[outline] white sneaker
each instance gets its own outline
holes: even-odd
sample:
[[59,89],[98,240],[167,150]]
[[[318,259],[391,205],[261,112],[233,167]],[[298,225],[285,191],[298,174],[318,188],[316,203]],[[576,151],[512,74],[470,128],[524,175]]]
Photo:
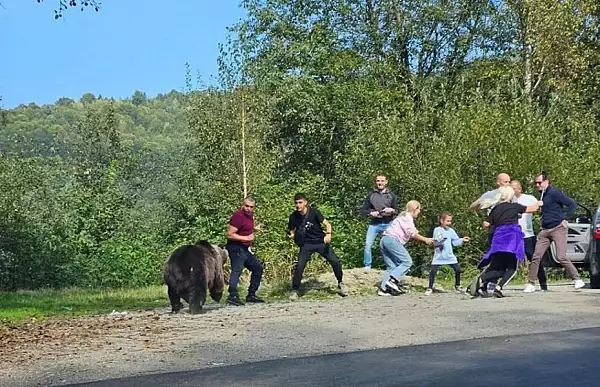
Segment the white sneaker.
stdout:
[[297,291],[292,291],[290,295],[289,299],[293,301],[293,300],[297,300],[298,299],[298,295]]
[[426,288],[425,295],[428,296],[433,294],[433,290],[431,288],[428,288],[427,290]]
[[578,279],[574,281],[574,286],[575,290],[578,290],[584,287],[585,285],[585,283],[580,279]]
[[525,287],[523,291],[523,292],[528,293],[532,293],[536,291],[535,285],[530,283],[528,283]]
[[386,282],[386,286],[392,289],[393,291],[400,292],[400,290],[398,286],[391,280],[389,280]]

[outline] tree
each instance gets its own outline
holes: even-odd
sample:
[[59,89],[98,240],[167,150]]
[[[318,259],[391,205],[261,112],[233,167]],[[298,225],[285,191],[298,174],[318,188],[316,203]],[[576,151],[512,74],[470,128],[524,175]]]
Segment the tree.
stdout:
[[[0,129],[3,129],[7,124],[8,120],[6,111],[0,106]],[[1,98],[0,101],[1,103]]]
[[593,0],[567,0],[563,1],[547,0],[534,1],[530,0],[506,0],[507,12],[514,14],[515,29],[518,33],[518,42],[515,48],[520,53],[522,68],[524,93],[528,96],[535,94],[539,87],[549,87],[553,90],[569,91],[589,70],[591,64],[590,60],[596,51],[596,46],[600,32],[600,26],[598,16],[598,3]]
[[60,97],[55,103],[55,105],[60,106],[69,106],[73,104],[74,102],[74,100],[70,98],[66,97]]
[[132,98],[132,103],[137,106],[138,106],[146,102],[147,100],[146,94],[145,93],[138,90],[136,90],[133,95]]
[[95,101],[96,99],[95,95],[92,93],[88,93],[90,92],[86,93],[80,98],[80,102],[84,104],[89,104]]

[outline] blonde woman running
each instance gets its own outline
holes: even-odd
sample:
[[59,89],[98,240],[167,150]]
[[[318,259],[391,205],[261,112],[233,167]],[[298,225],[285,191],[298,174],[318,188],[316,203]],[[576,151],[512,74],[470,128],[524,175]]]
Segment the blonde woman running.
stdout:
[[[524,235],[519,224],[519,215],[526,213],[532,213],[537,211],[539,207],[538,202],[528,206],[512,202],[515,194],[513,189],[509,186],[499,188],[499,202],[490,213],[487,220],[495,229],[490,247],[483,257],[479,267],[490,265],[481,276],[481,285],[477,292],[479,296],[484,297],[492,296],[503,297],[501,290],[509,282],[516,272],[518,262],[525,260]],[[500,278],[500,284],[495,285]]]
[[407,203],[406,208],[390,225],[383,233],[380,243],[380,247],[387,269],[380,287],[378,294],[382,296],[399,295],[404,292],[401,288],[400,282],[408,271],[412,265],[412,259],[404,245],[413,238],[431,246],[434,242],[433,238],[424,237],[420,235],[414,224],[414,219],[421,213],[421,205],[417,200],[412,200]]

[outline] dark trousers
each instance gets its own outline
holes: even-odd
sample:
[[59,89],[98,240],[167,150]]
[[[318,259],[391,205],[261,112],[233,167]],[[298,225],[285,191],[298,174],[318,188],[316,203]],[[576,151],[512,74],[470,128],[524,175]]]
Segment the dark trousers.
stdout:
[[[451,266],[455,273],[455,287],[456,287],[460,286],[461,270],[460,265],[457,263],[453,264],[448,265]],[[432,289],[436,276],[438,270],[441,265],[431,265],[431,268],[429,278],[429,288]]]
[[341,264],[331,245],[329,244],[322,243],[320,244],[306,244],[301,247],[299,253],[298,261],[295,268],[292,284],[292,289],[297,291],[299,289],[306,264],[313,253],[317,253],[327,260],[331,264],[335,277],[341,283],[343,274]]
[[499,286],[504,287],[512,278],[515,275],[517,267],[517,259],[515,253],[499,252],[492,255],[492,258],[488,267],[481,276],[482,287],[486,288],[488,283],[496,283],[500,278]]
[[251,272],[250,285],[248,289],[248,295],[254,295],[259,288],[263,273],[263,267],[256,256],[250,252],[247,247],[240,245],[228,244],[226,247],[230,258],[231,266],[231,273],[229,281],[229,293],[231,297],[237,295],[237,287],[243,268],[246,267]]
[[[531,262],[535,250],[537,237],[533,236],[534,237],[528,237],[524,239],[526,258]],[[547,290],[547,279],[544,267],[540,263],[538,271],[538,279],[542,290]]]

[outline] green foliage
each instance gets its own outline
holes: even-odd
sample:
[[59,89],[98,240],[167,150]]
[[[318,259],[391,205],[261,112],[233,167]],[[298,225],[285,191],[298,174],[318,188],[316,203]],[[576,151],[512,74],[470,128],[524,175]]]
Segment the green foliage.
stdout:
[[[255,251],[265,264],[266,281],[287,280],[298,250],[284,233],[295,192],[303,191],[333,224],[333,244],[345,268],[360,266],[367,221],[358,215],[361,204],[377,173],[387,173],[401,205],[414,198],[424,205],[417,224],[423,234],[430,235],[440,211],[452,211],[457,232],[474,240],[456,251],[467,274],[487,246],[480,216],[468,210],[469,203],[494,185],[496,173],[506,171],[531,193],[533,176],[544,168],[555,184],[583,204],[595,207],[598,201],[600,138],[600,104],[596,101],[600,83],[599,12],[593,1],[449,1],[344,0],[339,2],[274,0],[246,0],[247,18],[231,28],[230,41],[220,49],[221,85],[192,91],[188,67],[186,94],[172,92],[152,98],[137,90],[130,100],[110,101],[87,92],[79,101],[61,97],[54,105],[25,105],[0,113],[0,185],[0,288],[9,289],[70,286],[127,287],[160,283],[162,261],[179,245],[203,238],[223,244],[229,218],[246,193],[257,199],[256,220],[265,230],[256,234]],[[410,274],[421,275],[429,268],[431,249],[412,242],[409,246],[415,264]],[[312,260],[306,275],[329,269],[323,259]],[[375,265],[382,264],[375,245]]]

